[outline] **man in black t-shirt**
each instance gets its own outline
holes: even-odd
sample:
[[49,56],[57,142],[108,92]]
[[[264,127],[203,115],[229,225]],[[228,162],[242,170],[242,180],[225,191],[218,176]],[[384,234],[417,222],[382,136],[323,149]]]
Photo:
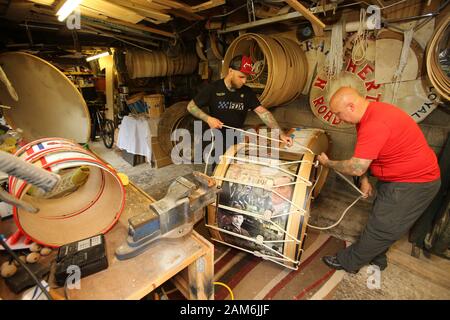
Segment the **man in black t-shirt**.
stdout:
[[[222,129],[223,125],[240,129],[243,125],[248,111],[253,110],[269,128],[276,129],[281,129],[271,112],[262,106],[252,89],[245,85],[248,75],[253,74],[251,58],[246,56],[237,56],[231,60],[228,73],[224,79],[218,80],[210,84],[195,96],[189,103],[187,107],[188,111],[196,117],[208,123],[209,127],[213,129]],[[291,137],[290,137],[280,130],[280,138],[287,146],[291,146],[293,142]],[[199,108],[209,107],[209,114],[207,114]],[[229,146],[233,142],[227,141],[225,146]],[[225,138],[225,130],[222,130],[224,140]]]

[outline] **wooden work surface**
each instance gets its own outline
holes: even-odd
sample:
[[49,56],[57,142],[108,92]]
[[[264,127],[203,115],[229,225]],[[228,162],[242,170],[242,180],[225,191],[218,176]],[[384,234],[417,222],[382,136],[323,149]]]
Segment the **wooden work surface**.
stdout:
[[[184,238],[171,241],[159,241],[153,244],[139,256],[126,260],[118,260],[114,253],[116,248],[126,241],[129,218],[148,209],[148,205],[154,201],[153,199],[134,185],[130,184],[126,188],[126,205],[119,221],[110,232],[105,235],[109,267],[102,271],[81,279],[81,289],[68,290],[69,299],[97,300],[110,299],[140,299],[171,278],[184,269],[189,272],[190,277],[188,281],[195,294],[187,292],[187,298],[194,299],[212,299],[213,295],[212,289],[213,273],[213,245],[194,231]],[[60,296],[64,297],[63,288],[54,291]]]

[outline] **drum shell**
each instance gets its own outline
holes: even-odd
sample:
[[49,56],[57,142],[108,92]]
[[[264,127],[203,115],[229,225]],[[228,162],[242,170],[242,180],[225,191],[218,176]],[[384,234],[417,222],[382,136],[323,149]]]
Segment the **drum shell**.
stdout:
[[89,166],[89,176],[85,184],[69,195],[53,199],[46,199],[31,196],[27,194],[30,185],[23,180],[13,177],[9,178],[9,192],[16,197],[31,204],[39,209],[38,214],[31,214],[15,207],[13,211],[16,224],[21,231],[34,241],[46,246],[55,247],[95,235],[109,231],[118,220],[125,204],[125,190],[115,171],[109,166],[100,160],[93,154],[72,141],[59,138],[49,138],[35,141],[23,147],[16,152],[16,156],[25,161],[53,172],[85,166]]
[[[302,179],[310,180],[310,187],[303,183],[298,183],[274,189],[276,193],[264,188],[255,187],[255,185],[268,186],[280,185],[285,183],[286,172],[271,168],[256,164],[244,163],[235,163],[227,164],[226,156],[237,157],[242,146],[235,145],[228,149],[220,164],[216,168],[214,174],[222,190],[218,201],[219,205],[250,212],[256,216],[249,216],[244,214],[244,222],[241,227],[246,230],[239,234],[256,239],[252,242],[219,230],[224,229],[238,231],[231,226],[234,212],[212,205],[208,207],[207,222],[212,238],[229,245],[253,252],[258,251],[276,257],[281,255],[289,259],[282,264],[291,267],[298,265],[305,237],[306,229],[309,217],[312,183],[317,187],[313,196],[317,196],[326,179],[327,171],[321,171],[313,165],[315,154],[328,151],[328,137],[322,129],[297,129],[292,133],[294,140],[310,149],[313,153],[304,150],[303,154],[298,153],[294,158],[291,153],[280,153],[280,160],[285,161],[291,161],[300,160],[305,162],[296,164],[295,172],[298,176],[295,181]],[[280,253],[275,255],[256,243],[258,236],[269,241],[282,241],[270,246]],[[280,217],[272,220],[286,232],[282,232],[273,224],[256,217],[259,214],[262,218],[267,210],[271,211],[272,216],[281,215]],[[301,149],[297,144],[293,148],[297,153]],[[282,201],[284,197],[293,202],[295,206],[288,201]],[[292,235],[298,242],[290,241]],[[230,183],[231,180],[243,183]],[[297,211],[291,214],[286,215],[286,213]],[[319,177],[318,172],[324,173]],[[247,183],[253,186],[248,187]]]

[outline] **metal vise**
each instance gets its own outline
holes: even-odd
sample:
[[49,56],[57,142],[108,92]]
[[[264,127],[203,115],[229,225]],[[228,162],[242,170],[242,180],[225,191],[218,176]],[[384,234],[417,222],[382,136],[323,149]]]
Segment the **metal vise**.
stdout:
[[194,176],[200,184],[199,186],[184,177],[179,177],[171,184],[165,197],[158,201],[151,204],[148,211],[135,216],[129,219],[129,229],[126,243],[117,248],[115,254],[119,260],[125,260],[136,256],[146,250],[149,245],[157,240],[164,239],[174,239],[182,237],[190,233],[195,223],[203,217],[196,217],[195,213],[212,203],[216,200],[216,196],[220,189],[212,178],[199,172],[194,172]]

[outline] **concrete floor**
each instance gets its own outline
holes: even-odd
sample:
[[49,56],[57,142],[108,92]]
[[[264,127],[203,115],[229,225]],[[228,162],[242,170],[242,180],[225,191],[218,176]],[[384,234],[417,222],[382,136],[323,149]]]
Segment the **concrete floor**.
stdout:
[[[369,289],[367,283],[369,276],[367,268],[362,268],[358,274],[354,275],[345,273],[343,279],[328,297],[328,299],[388,299],[450,299],[450,261],[434,256],[428,259],[422,255],[420,259],[413,258],[409,254],[410,247],[405,237],[394,245],[393,255],[388,255],[389,267],[381,273],[380,289]],[[204,165],[171,165],[158,169],[151,168],[150,164],[141,164],[134,167],[122,159],[120,150],[114,149],[106,149],[101,142],[92,142],[89,147],[120,172],[125,173],[133,183],[137,185],[154,198],[159,199],[164,196],[170,184],[176,177],[190,175],[193,170],[204,171]],[[340,217],[342,213],[357,197],[358,193],[353,189],[341,178],[331,172],[319,197],[311,205],[310,225],[328,226],[336,222]],[[351,242],[356,241],[365,225],[370,211],[373,199],[359,201],[352,207],[339,225],[329,230],[324,231],[338,238]],[[421,269],[438,270],[440,277],[434,276],[432,270],[424,274]],[[410,266],[419,264],[415,269]],[[398,253],[402,258],[398,258]]]

